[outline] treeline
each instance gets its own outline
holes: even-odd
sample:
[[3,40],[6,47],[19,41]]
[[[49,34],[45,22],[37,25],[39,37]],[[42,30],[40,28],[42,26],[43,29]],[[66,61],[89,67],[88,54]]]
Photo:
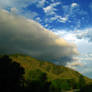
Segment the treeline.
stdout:
[[0,58],[0,90],[2,90],[2,92],[63,92],[65,90],[80,89],[80,88],[83,89],[83,88],[86,84],[85,85],[85,81],[81,75],[80,78],[79,82],[77,82],[73,79],[58,79],[50,81],[48,81],[47,74],[38,69],[37,70],[33,70],[29,71],[29,73],[27,77],[27,78],[26,80],[24,76],[25,72],[25,69],[23,67],[22,68],[20,64],[13,61],[8,57],[10,56],[5,55],[1,57]]

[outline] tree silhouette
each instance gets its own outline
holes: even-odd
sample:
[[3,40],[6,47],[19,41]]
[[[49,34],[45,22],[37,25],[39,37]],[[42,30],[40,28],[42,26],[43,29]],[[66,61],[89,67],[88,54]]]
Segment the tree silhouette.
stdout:
[[85,86],[79,90],[81,91],[79,92],[92,92],[92,84]]
[[84,77],[81,75],[80,74],[79,84],[80,88],[82,88],[86,85]]
[[17,63],[12,61],[9,57],[10,56],[5,55],[1,57],[0,60],[0,90],[2,90],[2,92],[15,92],[19,90],[21,85],[21,83],[23,80],[24,69],[20,66],[21,65]]
[[[23,76],[24,72],[24,68],[21,67],[20,64],[13,61],[11,61],[13,60],[8,57],[10,56],[5,55],[3,56],[1,56],[0,59],[0,90],[2,90],[2,92],[31,92],[29,91],[34,92],[38,92],[36,91],[41,92],[48,92],[50,83],[47,81],[47,77],[46,73],[39,71],[41,70],[31,71],[29,75],[29,79],[32,77],[32,80],[27,80],[29,81],[25,80],[24,80]],[[24,85],[26,82],[26,86]]]
[[84,86],[86,85],[85,82],[85,81],[82,75],[80,76],[79,83],[77,83],[73,80],[72,80],[68,79],[70,80],[59,79],[53,80],[49,82],[48,81],[47,73],[42,71],[42,70],[39,69],[27,71],[28,73],[27,79],[25,80],[23,76],[25,72],[24,73],[24,68],[20,66],[20,64],[16,62],[12,61],[13,60],[8,57],[10,56],[4,55],[5,56],[0,56],[0,91],[3,92],[63,92],[63,90],[71,90],[72,88],[76,89],[77,87],[82,89],[79,91],[82,92],[92,92],[92,85]]
[[24,92],[49,92],[49,90],[50,82],[47,81],[47,77],[46,73],[42,72],[41,70],[37,69],[38,70],[33,70],[32,72],[32,69],[29,73],[29,78],[27,82],[27,84],[26,91]]

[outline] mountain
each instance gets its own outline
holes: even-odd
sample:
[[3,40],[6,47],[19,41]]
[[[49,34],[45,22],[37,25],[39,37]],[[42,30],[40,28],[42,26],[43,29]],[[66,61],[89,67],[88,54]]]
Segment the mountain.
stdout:
[[[30,90],[33,92],[37,92],[36,91],[41,92],[42,87],[43,89],[43,91],[42,92],[44,91],[45,92],[44,89],[45,87],[46,92],[48,91],[49,92],[64,92],[64,90],[80,90],[80,88],[82,88],[87,85],[92,84],[92,79],[90,79],[84,76],[76,71],[73,70],[69,68],[65,67],[61,65],[56,65],[52,63],[44,61],[40,61],[36,59],[29,56],[17,54],[14,55],[9,55],[5,57],[6,56],[1,55],[0,58],[1,58],[0,61],[9,61],[9,60],[13,63],[9,63],[6,65],[4,66],[1,62],[0,66],[4,69],[2,70],[8,71],[7,70],[7,69],[9,69],[8,72],[9,70],[10,72],[10,76],[11,76],[15,75],[13,76],[15,77],[17,75],[17,77],[15,79],[19,76],[20,77],[20,74],[24,74],[23,75],[23,78],[21,78],[23,84],[20,84],[24,86],[22,87],[27,87],[27,89],[32,88],[34,88]],[[10,66],[5,70],[5,69],[7,66],[8,65]],[[17,74],[18,73],[16,72],[21,73],[19,74]],[[24,68],[24,73],[23,71]],[[20,81],[20,78],[18,78],[19,79]],[[38,87],[40,88],[35,88]],[[16,75],[14,74],[16,73]],[[7,76],[6,74],[5,76]],[[43,86],[44,84],[44,88]],[[35,91],[33,91],[34,89]],[[17,68],[17,71],[16,70]],[[12,78],[14,77],[11,77]],[[32,86],[29,86],[30,85]]]

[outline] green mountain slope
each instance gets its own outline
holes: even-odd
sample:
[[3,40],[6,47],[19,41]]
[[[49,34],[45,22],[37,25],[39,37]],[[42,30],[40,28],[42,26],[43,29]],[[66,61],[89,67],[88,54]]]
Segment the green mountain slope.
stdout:
[[[29,56],[24,55],[20,55],[16,54],[17,55],[8,55],[8,56],[12,62],[16,62],[17,63],[14,65],[13,63],[13,67],[14,66],[17,65],[17,71],[19,65],[16,64],[21,64],[20,65],[25,71],[23,75],[24,79],[26,82],[21,85],[23,85],[27,86],[31,85],[32,86],[26,89],[33,88],[34,88],[35,91],[35,87],[37,87],[42,88],[46,90],[47,88],[49,89],[45,92],[49,91],[47,92],[64,92],[60,90],[62,89],[63,90],[71,90],[75,89],[79,90],[81,88],[87,85],[92,84],[92,80],[84,76],[76,71],[73,70],[69,68],[67,68],[63,66],[56,65],[52,63],[43,61],[40,61],[36,59]],[[7,59],[2,58],[4,59],[1,58],[4,56],[0,56],[0,61],[6,61],[4,60],[8,61],[6,60],[10,61]],[[41,91],[40,89],[37,89],[38,92],[41,92]],[[32,90],[34,89],[29,89],[33,92],[37,92]],[[11,69],[9,70],[9,71],[14,72],[10,70],[13,70]],[[15,71],[16,70],[14,67],[14,71]],[[13,72],[14,75],[15,77],[15,75]],[[11,73],[10,76],[12,75]],[[42,89],[42,92],[43,92],[43,91]],[[76,91],[78,92],[80,91]]]
[[28,75],[31,70],[37,70],[37,69],[41,70],[41,71],[46,73],[48,77],[49,82],[50,80],[61,79],[73,79],[77,81],[79,81],[81,75],[82,77],[83,77],[87,84],[91,82],[92,82],[92,80],[84,76],[83,76],[79,73],[78,72],[60,65],[61,66],[57,65],[53,64],[53,63],[41,61],[38,60],[29,56],[21,55],[12,55],[8,56],[14,61],[16,61],[16,62],[21,64],[22,68],[23,66],[25,70],[25,75],[24,75],[26,79]]

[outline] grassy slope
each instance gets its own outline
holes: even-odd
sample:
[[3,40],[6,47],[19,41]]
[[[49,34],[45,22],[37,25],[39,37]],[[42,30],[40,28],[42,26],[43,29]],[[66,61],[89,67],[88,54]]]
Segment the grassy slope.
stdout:
[[[48,78],[48,82],[49,81],[56,79],[73,79],[77,81],[79,80],[81,74],[76,71],[73,70],[65,67],[63,66],[56,65],[49,62],[45,62],[37,60],[29,56],[21,55],[10,55],[9,57],[14,61],[15,61],[21,64],[22,68],[23,66],[25,70],[25,76],[24,74],[26,80],[28,76],[30,70],[34,70],[39,69],[43,72],[47,73]],[[84,76],[83,77],[86,81],[87,84],[92,83],[92,80]]]

